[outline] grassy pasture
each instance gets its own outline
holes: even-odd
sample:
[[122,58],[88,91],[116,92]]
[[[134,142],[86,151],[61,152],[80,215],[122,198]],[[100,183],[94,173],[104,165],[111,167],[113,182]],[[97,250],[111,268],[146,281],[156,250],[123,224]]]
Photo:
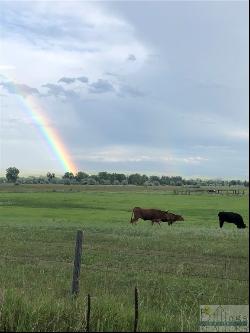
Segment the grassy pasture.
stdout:
[[[0,188],[0,331],[75,331],[84,330],[85,324],[86,295],[90,293],[92,297],[91,331],[131,331],[133,327],[133,289],[137,285],[140,293],[139,298],[140,310],[139,331],[198,331],[199,304],[248,304],[248,230],[239,230],[234,226],[227,224],[219,230],[217,214],[221,209],[239,212],[248,225],[248,196],[226,196],[210,194],[174,195],[160,188],[147,189],[135,187],[84,187],[71,191],[69,187],[52,186],[45,188],[41,186],[22,186],[4,187]],[[150,222],[142,221],[136,226],[130,225],[131,210],[135,206],[164,209],[182,214],[186,221],[177,223],[170,227],[166,224],[151,226]],[[75,234],[78,229],[85,230],[80,292],[78,299],[74,302],[70,297],[70,292]]]

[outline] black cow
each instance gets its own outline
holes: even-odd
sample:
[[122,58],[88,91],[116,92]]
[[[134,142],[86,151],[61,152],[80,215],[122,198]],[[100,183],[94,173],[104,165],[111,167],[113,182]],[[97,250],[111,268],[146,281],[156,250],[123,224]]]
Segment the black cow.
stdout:
[[246,224],[245,224],[241,215],[237,213],[231,212],[219,212],[219,215],[218,213],[220,228],[224,227],[223,226],[224,222],[232,223],[236,225],[238,229],[246,228]]
[[144,209],[139,207],[135,207],[132,212],[130,223],[134,224],[135,222],[135,225],[138,220],[138,219],[149,220],[153,223],[152,224],[156,223],[160,224],[160,221],[164,221],[163,220],[167,221],[168,215],[167,217],[168,212],[155,209]]

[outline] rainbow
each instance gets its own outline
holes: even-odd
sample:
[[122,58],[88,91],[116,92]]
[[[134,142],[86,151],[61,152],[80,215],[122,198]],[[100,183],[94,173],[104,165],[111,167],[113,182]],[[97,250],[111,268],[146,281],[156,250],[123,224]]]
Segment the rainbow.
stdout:
[[34,121],[37,126],[48,144],[52,149],[53,153],[57,156],[57,158],[65,171],[75,173],[77,172],[77,168],[71,157],[71,156],[64,143],[62,139],[55,129],[55,128],[51,127],[49,120],[43,111],[41,105],[40,107],[39,102],[35,96],[31,94],[27,95],[22,88],[22,86],[12,81],[8,81],[7,84],[12,88],[12,92],[20,96],[27,111],[30,116]]

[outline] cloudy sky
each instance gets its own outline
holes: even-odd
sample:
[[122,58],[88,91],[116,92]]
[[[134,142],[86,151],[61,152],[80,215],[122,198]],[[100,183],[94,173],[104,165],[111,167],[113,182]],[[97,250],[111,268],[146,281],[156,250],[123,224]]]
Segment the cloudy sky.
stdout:
[[9,166],[17,166],[23,174],[43,174],[50,170],[62,175],[66,170],[42,132],[41,127],[31,115],[28,102],[31,97],[42,112],[51,130],[56,131],[77,169],[91,173],[103,171],[173,175],[180,175],[184,177],[248,178],[248,91],[249,87],[248,64],[249,53],[248,48],[248,1],[173,1],[115,1],[111,2],[59,1],[0,1],[0,113],[0,165],[2,175]]

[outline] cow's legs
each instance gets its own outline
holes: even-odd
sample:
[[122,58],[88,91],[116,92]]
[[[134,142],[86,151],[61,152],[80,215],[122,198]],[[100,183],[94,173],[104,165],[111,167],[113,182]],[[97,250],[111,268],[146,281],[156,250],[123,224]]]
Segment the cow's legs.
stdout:
[[224,221],[222,220],[220,220],[220,228],[222,228],[224,223]]
[[158,219],[154,220],[152,220],[152,226],[154,223],[158,223],[156,224],[160,225],[160,220]]
[[130,223],[135,224],[138,222],[138,219],[134,218],[132,219],[131,219]]

